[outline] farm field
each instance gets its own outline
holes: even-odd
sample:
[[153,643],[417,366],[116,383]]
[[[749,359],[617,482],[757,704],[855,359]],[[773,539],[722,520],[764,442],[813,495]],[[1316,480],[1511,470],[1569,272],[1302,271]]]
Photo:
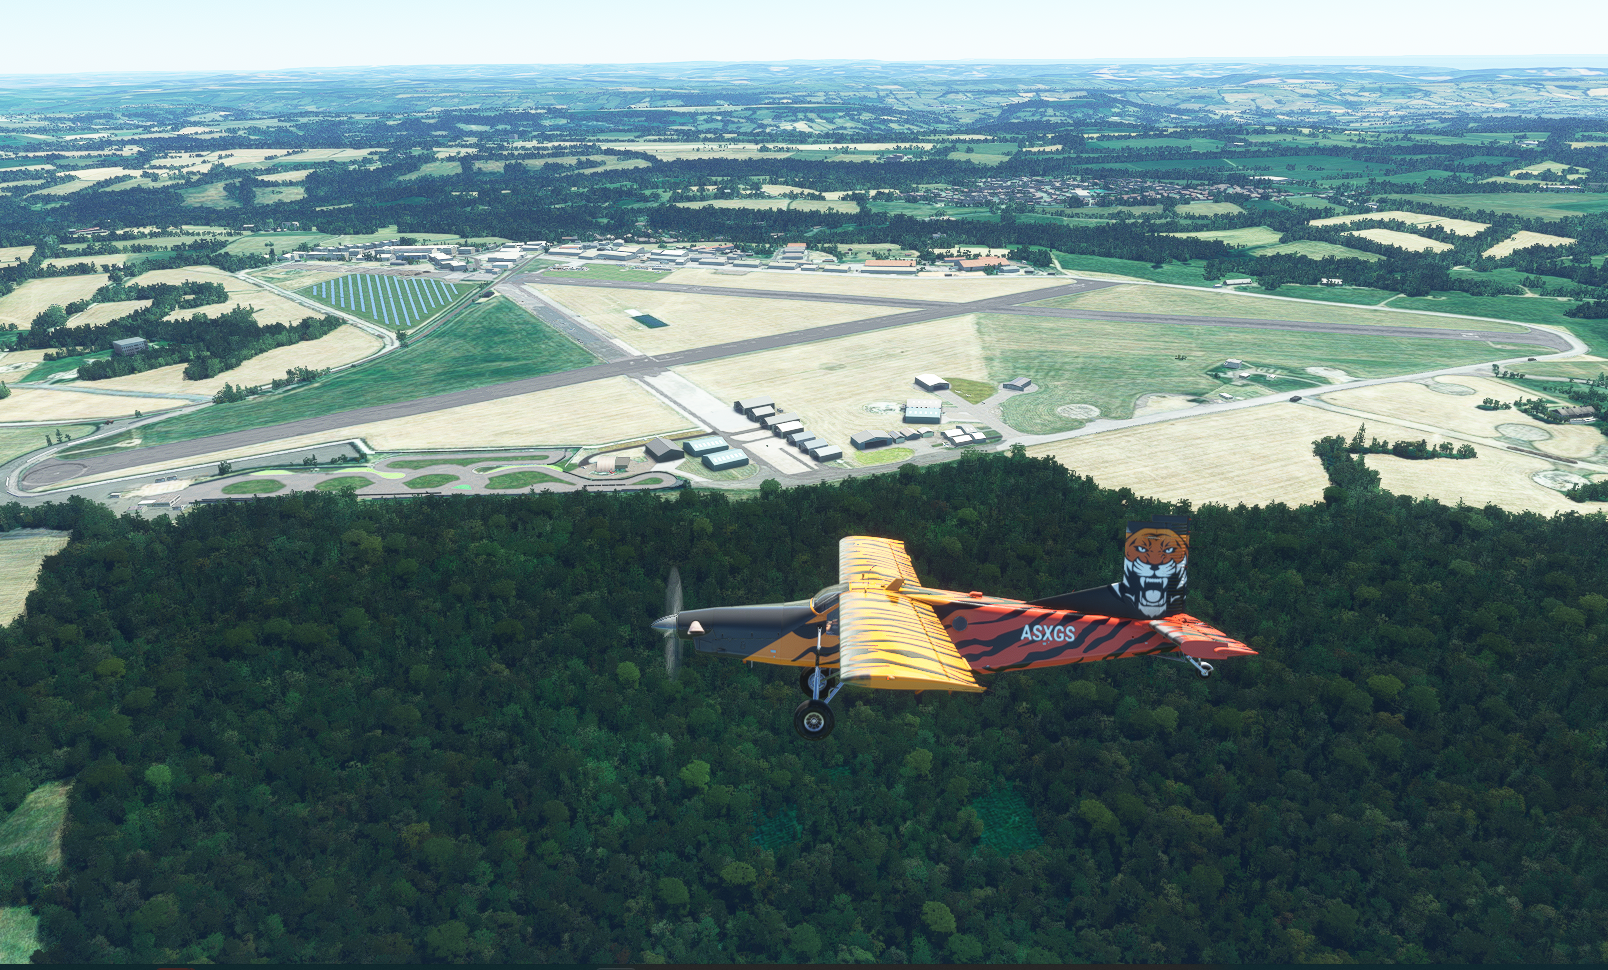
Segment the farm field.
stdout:
[[43,260],[42,265],[46,267],[53,267],[89,263],[99,267],[105,265],[123,266],[130,260],[137,260],[146,258],[147,254],[137,254],[120,253],[91,256],[75,256],[55,257]]
[[31,245],[0,247],[0,266],[8,265],[12,263],[27,262],[31,257],[36,246]]
[[801,292],[919,299],[959,303],[1024,292],[1050,286],[1064,285],[1070,281],[1049,277],[1035,277],[1020,279],[1002,279],[979,274],[975,277],[880,278],[849,275],[782,275],[777,273],[755,272],[744,275],[718,274],[704,269],[681,269],[661,277],[663,282],[735,289],[788,290]]
[[1386,258],[1380,255],[1324,241],[1308,240],[1294,240],[1289,242],[1266,246],[1253,251],[1255,256],[1293,254],[1313,259],[1322,259],[1331,257],[1339,259],[1352,258],[1370,261],[1378,261]]
[[1280,200],[1284,205],[1299,208],[1313,209],[1329,211],[1342,207],[1337,204],[1325,199],[1312,196],[1292,196]]
[[[1176,288],[1137,285],[1106,288],[1042,301],[1038,305],[1073,309],[1084,308],[1117,312],[1174,314],[1184,316],[1208,316],[1381,326],[1418,326],[1442,329],[1468,329],[1468,322],[1429,315],[1407,315],[1316,302],[1267,299],[1225,291],[1200,292]],[[1523,331],[1521,326],[1495,323],[1480,329]],[[1276,295],[1282,295],[1286,287],[1281,287]]]
[[274,379],[284,377],[287,370],[300,367],[314,370],[341,366],[370,356],[383,346],[379,339],[349,323],[318,339],[274,349],[245,361],[241,366],[205,380],[192,381],[183,379],[183,363],[131,375],[94,382],[90,385],[98,389],[205,395],[213,395],[227,383],[239,386],[265,385]]
[[29,328],[34,317],[52,305],[65,306],[74,301],[87,299],[109,279],[104,273],[87,275],[46,278],[28,280],[0,299],[0,324],[14,324],[21,329]]
[[1522,230],[1486,250],[1482,255],[1493,258],[1505,257],[1519,250],[1538,246],[1554,247],[1574,244],[1577,240],[1573,238],[1539,233],[1526,230]]
[[1243,213],[1245,210],[1233,203],[1225,202],[1191,202],[1179,205],[1176,210],[1180,215],[1189,216],[1213,216]]
[[1398,422],[1410,422],[1490,440],[1489,448],[1499,447],[1498,440],[1563,457],[1588,458],[1600,451],[1608,455],[1608,438],[1592,427],[1576,425],[1546,425],[1516,410],[1484,411],[1475,406],[1488,396],[1507,402],[1534,393],[1513,384],[1491,378],[1456,375],[1438,379],[1438,385],[1468,388],[1465,394],[1449,394],[1411,381],[1326,393],[1321,400],[1334,405],[1373,413]]
[[[270,247],[281,253],[290,251],[304,243],[315,247],[330,237],[321,233],[287,232],[276,232],[272,233],[255,233],[232,240],[224,248],[224,253],[257,254],[266,253]],[[264,271],[253,271],[259,273]]]
[[1263,331],[1192,326],[1185,327],[988,314],[979,316],[979,328],[987,354],[989,376],[998,381],[1025,373],[1043,389],[1007,399],[1003,406],[1004,420],[1012,427],[1028,433],[1051,433],[1079,428],[1094,415],[1073,406],[1093,406],[1103,417],[1128,418],[1141,394],[1160,393],[1199,396],[1226,390],[1243,397],[1266,393],[1255,385],[1233,389],[1204,374],[1206,369],[1230,357],[1300,379],[1288,382],[1291,389],[1323,381],[1305,369],[1316,366],[1337,369],[1355,377],[1381,377],[1489,360],[1498,353],[1482,342]]
[[239,207],[239,202],[227,194],[226,187],[233,182],[212,182],[176,190],[184,199],[182,204],[189,207],[201,207],[218,209],[235,208]]
[[1152,268],[1151,263],[1107,257],[1068,254],[1056,251],[1053,255],[1057,265],[1064,271],[1086,277],[1146,281],[1183,285],[1210,287],[1212,283],[1204,278],[1204,261],[1187,264],[1168,263],[1159,269]]
[[[1560,492],[1537,483],[1532,476],[1559,467],[1545,460],[1512,452],[1504,448],[1475,446],[1479,456],[1475,459],[1416,461],[1385,455],[1369,455],[1367,465],[1380,473],[1381,487],[1396,494],[1436,498],[1444,504],[1462,503],[1478,508],[1492,503],[1510,511],[1532,511],[1543,515],[1600,512],[1606,507],[1604,503],[1574,503]],[[1419,433],[1413,439],[1426,437],[1434,444],[1434,436]]]
[[589,354],[507,299],[499,298],[471,307],[429,335],[370,364],[335,375],[296,391],[200,410],[143,430],[147,444],[154,444],[273,424],[312,416],[488,385],[575,368],[594,362]]
[[[1453,291],[1449,292],[1435,292],[1426,297],[1395,297],[1387,304],[1394,309],[1458,314],[1528,323],[1554,325],[1566,327],[1588,342],[1592,340],[1592,321],[1569,318],[1564,315],[1574,302],[1547,298],[1511,296],[1481,297]],[[1601,348],[1608,351],[1608,343]]]
[[[805,427],[848,452],[848,437],[858,431],[902,427],[898,406],[916,394],[911,382],[913,374],[928,372],[977,380],[986,380],[988,373],[974,315],[963,316],[675,368],[676,372],[723,401],[761,395],[771,395],[801,417]],[[866,405],[880,405],[880,410],[866,411]]]
[[409,329],[425,321],[460,297],[474,290],[472,285],[458,284],[436,279],[363,273],[349,273],[301,287],[298,293],[393,330]]
[[179,399],[132,397],[19,387],[11,387],[12,395],[0,403],[0,420],[10,422],[63,421],[115,418],[131,415],[137,410],[147,414],[176,407],[188,406],[191,402]]
[[1377,306],[1398,295],[1392,292],[1364,287],[1332,286],[1333,287],[1286,284],[1278,287],[1276,291],[1269,291],[1256,287],[1246,287],[1241,290],[1246,293],[1259,294],[1271,293],[1281,297],[1364,306]]
[[[213,315],[224,312],[236,305],[249,305],[256,309],[254,320],[261,325],[276,323],[295,324],[308,317],[317,315],[316,311],[232,274],[210,266],[193,266],[174,269],[157,270],[137,276],[134,281],[141,284],[197,282],[217,282],[228,290],[229,301],[223,304],[200,308],[200,312]],[[191,315],[196,310],[176,310],[168,319]]]
[[151,306],[152,300],[135,300],[92,304],[89,308],[69,318],[68,326],[99,326],[138,310]]
[[[736,296],[727,296],[531,285],[533,289],[579,314],[602,329],[644,353],[654,354],[886,315],[897,311],[883,306],[863,306],[800,301],[758,300]],[[650,330],[626,314],[626,310],[639,310],[665,321],[669,326]]]
[[1257,226],[1235,229],[1167,233],[1166,235],[1220,241],[1233,247],[1246,248],[1276,245],[1282,238],[1282,233],[1267,227]]
[[[39,529],[18,529],[0,534],[0,625],[8,625],[24,612],[26,597],[34,588],[41,565],[45,559],[65,548],[72,533]],[[9,833],[5,826],[0,826],[0,855],[7,854],[6,849],[14,847],[6,837]]]
[[1499,214],[1508,214],[1531,218],[1556,219],[1566,216],[1608,212],[1608,193],[1569,192],[1550,194],[1537,193],[1437,194],[1408,194],[1395,197],[1401,201],[1409,203],[1417,202],[1461,208],[1476,212],[1483,210]]
[[1434,239],[1390,229],[1372,228],[1352,231],[1346,234],[1367,239],[1374,242],[1415,252],[1425,251],[1440,252],[1452,249],[1451,245]]
[[1465,236],[1475,236],[1489,227],[1487,223],[1395,210],[1389,211],[1330,217],[1311,220],[1309,225],[1343,225],[1358,222],[1381,221],[1394,221],[1415,226],[1439,226],[1450,232]]

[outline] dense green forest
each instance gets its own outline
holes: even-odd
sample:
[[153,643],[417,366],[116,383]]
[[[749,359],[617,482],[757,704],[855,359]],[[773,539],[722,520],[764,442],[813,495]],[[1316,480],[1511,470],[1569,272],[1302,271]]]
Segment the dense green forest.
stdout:
[[1190,609],[1261,651],[1203,681],[1184,665],[1146,659],[994,677],[986,694],[924,697],[851,689],[838,696],[839,730],[813,745],[788,729],[798,690],[789,672],[693,656],[670,682],[650,621],[663,610],[665,574],[679,566],[690,607],[799,598],[835,580],[838,537],[857,532],[905,539],[926,582],[1033,598],[1114,579],[1125,520],[1181,510],[1015,453],[736,499],[723,493],[539,495],[365,503],[316,493],[195,509],[175,520],[119,518],[93,503],[0,508],[0,526],[72,528],[74,541],[47,562],[24,617],[0,634],[0,808],[49,779],[74,779],[61,875],[17,879],[9,901],[37,904],[44,962],[270,962],[1199,961],[1597,962],[1608,958],[1605,744],[1608,527],[1601,516],[1542,516],[1437,504],[1358,488],[1325,505],[1195,509]]

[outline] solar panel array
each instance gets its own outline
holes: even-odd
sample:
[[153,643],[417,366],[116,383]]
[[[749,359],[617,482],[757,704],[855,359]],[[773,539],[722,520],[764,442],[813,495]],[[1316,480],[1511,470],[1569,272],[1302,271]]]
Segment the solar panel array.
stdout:
[[335,307],[396,329],[407,329],[422,321],[457,297],[465,287],[436,279],[357,273],[350,273],[317,284],[300,292]]

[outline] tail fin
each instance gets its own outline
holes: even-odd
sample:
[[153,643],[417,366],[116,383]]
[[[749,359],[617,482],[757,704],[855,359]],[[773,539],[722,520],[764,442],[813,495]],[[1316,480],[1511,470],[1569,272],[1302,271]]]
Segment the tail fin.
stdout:
[[1127,526],[1122,579],[1116,583],[1033,601],[1031,606],[1132,619],[1153,619],[1181,612],[1187,595],[1187,571],[1189,547],[1189,518],[1185,516],[1159,516],[1147,521],[1130,521]]

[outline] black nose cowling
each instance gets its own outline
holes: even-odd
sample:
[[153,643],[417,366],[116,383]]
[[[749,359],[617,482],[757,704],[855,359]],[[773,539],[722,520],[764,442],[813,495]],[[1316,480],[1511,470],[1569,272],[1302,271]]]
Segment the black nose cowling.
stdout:
[[[668,630],[673,628],[679,637],[694,637],[702,644],[724,643],[728,645],[751,644],[756,649],[806,625],[814,616],[807,602],[783,604],[772,604],[687,610],[660,619],[653,624],[655,629]],[[694,623],[702,629],[701,635],[693,627]]]

